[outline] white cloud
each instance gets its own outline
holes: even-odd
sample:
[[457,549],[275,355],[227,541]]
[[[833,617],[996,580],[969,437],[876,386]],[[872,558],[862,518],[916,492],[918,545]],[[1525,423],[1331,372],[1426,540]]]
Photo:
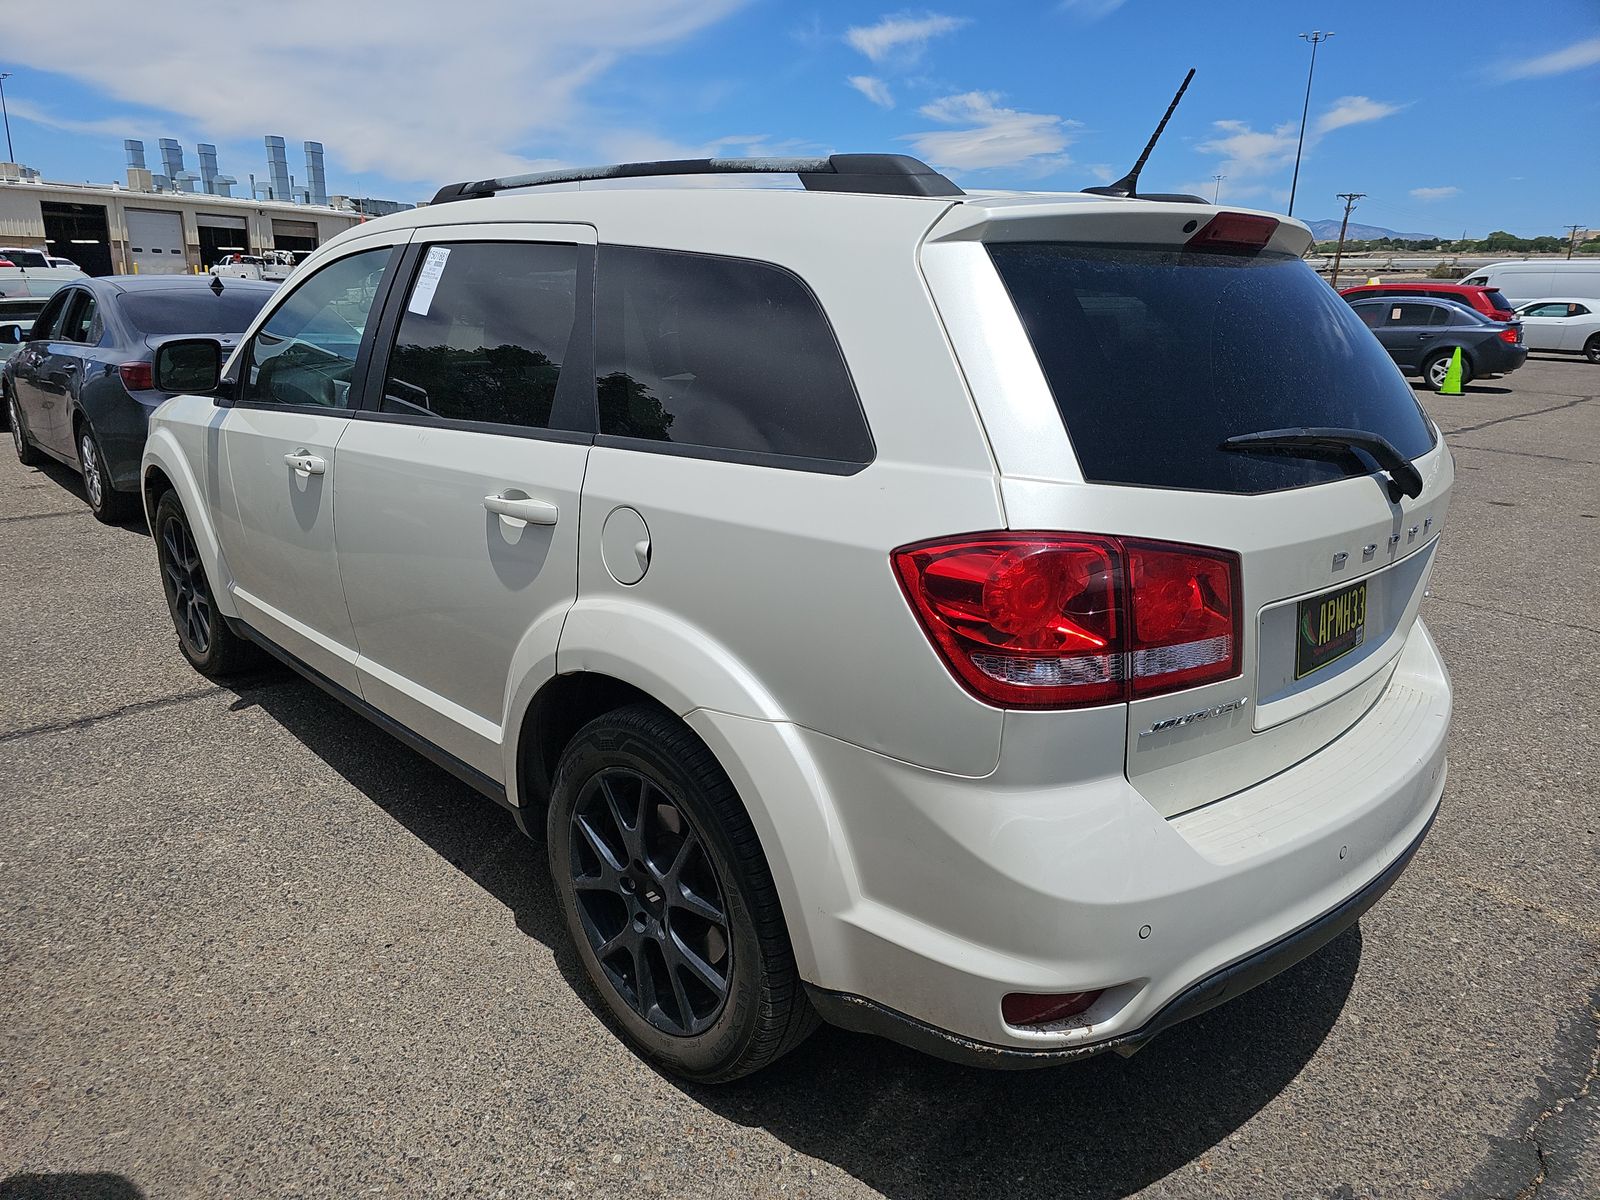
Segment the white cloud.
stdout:
[[[60,21],[47,6],[10,12],[5,25],[8,58],[72,77],[105,96],[179,117],[215,141],[255,145],[263,134],[324,141],[337,175],[377,173],[398,181],[437,182],[526,170],[552,156],[590,158],[606,133],[582,103],[585,89],[627,57],[665,48],[729,14],[742,0],[594,0],[580,6],[546,0],[454,0],[443,23],[436,0],[387,0],[380,18],[363,5],[331,5],[322,0],[274,0],[271,37],[216,38],[216,0],[163,0],[159,37],[152,38],[148,5],[118,0],[78,0],[73,19],[96,36],[75,41],[71,55],[60,53]],[[146,118],[126,129],[124,137],[159,133]],[[248,164],[229,161],[230,173],[243,177]]]
[[1600,63],[1600,38],[1591,38],[1538,57],[1506,64],[1499,70],[1500,78],[1508,80],[1543,77],[1562,74]]
[[64,117],[23,99],[8,98],[7,105],[10,116],[58,131],[99,138],[123,138],[134,135],[129,131],[141,129],[151,121],[151,117],[128,115],[88,120]]
[[1069,129],[1079,124],[1055,115],[1023,112],[999,106],[998,92],[972,92],[943,97],[923,106],[919,111],[928,118],[957,128],[907,135],[920,156],[937,166],[960,170],[972,170],[1023,165],[1040,172],[1064,166],[1070,161],[1061,152],[1070,144]]
[[1103,18],[1121,7],[1126,0],[1060,0],[1059,7],[1091,21]]
[[1388,117],[1399,111],[1401,106],[1376,101],[1364,96],[1347,96],[1339,99],[1316,120],[1316,131],[1323,133],[1354,124],[1364,123]]
[[920,56],[932,38],[950,33],[970,23],[970,19],[930,13],[918,16],[908,12],[882,18],[874,25],[849,28],[844,37],[848,44],[874,62],[880,62],[893,58],[913,60]]
[[888,84],[884,80],[872,76],[859,75],[848,77],[847,83],[874,104],[886,109],[894,107],[895,102]]
[[1430,202],[1448,199],[1460,194],[1461,188],[1454,186],[1439,186],[1437,187],[1421,187],[1410,190],[1409,195],[1414,199],[1425,202]]

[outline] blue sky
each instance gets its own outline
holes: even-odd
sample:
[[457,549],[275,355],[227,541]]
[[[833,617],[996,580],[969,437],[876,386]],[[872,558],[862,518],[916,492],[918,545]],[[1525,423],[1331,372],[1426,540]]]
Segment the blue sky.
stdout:
[[1211,192],[1220,173],[1222,199],[1276,210],[1286,204],[1309,50],[1296,34],[1331,27],[1336,35],[1321,47],[1295,213],[1309,220],[1338,215],[1338,191],[1368,192],[1354,219],[1407,232],[1482,235],[1497,227],[1532,236],[1576,222],[1600,228],[1600,6],[1592,0],[1549,0],[1529,10],[1478,0],[1441,5],[1198,3],[1169,0],[1056,0],[1052,3],[796,4],[767,0],[343,0],[76,0],[71,37],[49,5],[9,10],[0,49],[16,156],[51,179],[106,181],[122,177],[122,137],[142,137],[153,162],[157,137],[178,137],[193,170],[195,141],[217,142],[225,174],[265,176],[262,134],[284,135],[298,177],[303,139],[325,142],[331,192],[422,199],[441,182],[536,167],[653,157],[889,150],[919,154],[971,187],[1075,188],[1116,177],[1130,164],[1188,66],[1199,73],[1143,178],[1146,189]]

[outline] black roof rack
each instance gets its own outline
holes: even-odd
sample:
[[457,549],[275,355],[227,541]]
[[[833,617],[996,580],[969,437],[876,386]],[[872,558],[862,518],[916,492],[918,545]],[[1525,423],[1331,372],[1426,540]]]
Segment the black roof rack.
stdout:
[[500,191],[553,184],[661,176],[796,173],[806,190],[905,196],[941,197],[965,195],[962,189],[915,157],[890,154],[837,154],[822,158],[716,158],[669,160],[552,171],[447,185],[437,192],[432,204],[494,195]]

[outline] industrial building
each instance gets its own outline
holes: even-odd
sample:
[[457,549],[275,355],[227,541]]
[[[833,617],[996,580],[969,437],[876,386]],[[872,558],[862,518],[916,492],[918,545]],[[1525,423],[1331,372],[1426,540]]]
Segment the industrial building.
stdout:
[[73,260],[90,275],[194,273],[204,271],[227,253],[258,254],[272,250],[308,252],[345,229],[373,216],[410,207],[401,203],[327,196],[321,142],[304,142],[307,172],[303,186],[289,174],[284,138],[266,136],[267,180],[260,185],[250,176],[250,197],[232,195],[237,179],[219,172],[215,145],[201,143],[197,148],[199,172],[186,169],[181,145],[171,138],[159,139],[160,173],[147,168],[143,141],[126,139],[127,184],[73,184],[44,182],[32,168],[0,162],[0,245],[30,247]]

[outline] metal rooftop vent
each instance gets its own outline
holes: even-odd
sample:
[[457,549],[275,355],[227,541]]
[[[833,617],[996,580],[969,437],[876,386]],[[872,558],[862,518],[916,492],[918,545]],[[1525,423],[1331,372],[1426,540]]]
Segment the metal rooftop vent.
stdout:
[[823,158],[753,158],[664,160],[544,172],[448,185],[440,189],[433,199],[434,204],[493,195],[501,191],[556,184],[653,177],[758,174],[796,174],[806,190],[904,196],[940,197],[965,195],[962,189],[918,159],[903,155],[881,154],[838,154]]

